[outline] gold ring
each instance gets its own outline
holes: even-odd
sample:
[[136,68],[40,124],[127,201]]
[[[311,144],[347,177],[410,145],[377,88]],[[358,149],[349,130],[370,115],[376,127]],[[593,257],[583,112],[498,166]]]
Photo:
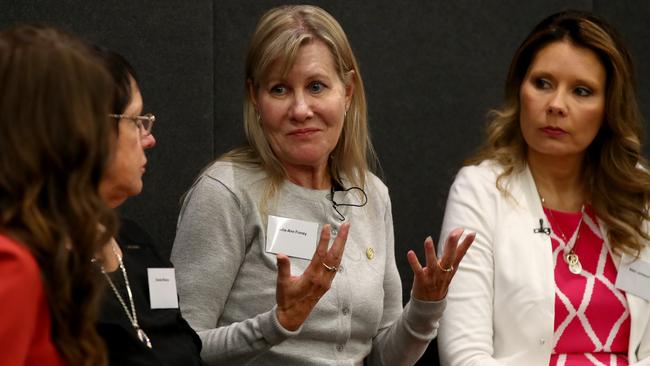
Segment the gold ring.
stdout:
[[337,272],[338,270],[339,269],[335,266],[328,266],[327,264],[322,261],[321,260],[321,264],[326,268],[326,271],[331,272]]
[[451,272],[455,269],[454,268],[452,264],[449,268],[444,268],[440,267],[441,271],[446,272]]

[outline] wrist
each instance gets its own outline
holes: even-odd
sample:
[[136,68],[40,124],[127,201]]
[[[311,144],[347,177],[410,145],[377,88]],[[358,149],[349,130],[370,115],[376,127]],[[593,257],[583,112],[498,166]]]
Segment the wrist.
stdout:
[[279,325],[288,331],[293,332],[299,329],[302,323],[297,321],[291,316],[284,311],[279,308],[276,309],[276,314],[278,321]]

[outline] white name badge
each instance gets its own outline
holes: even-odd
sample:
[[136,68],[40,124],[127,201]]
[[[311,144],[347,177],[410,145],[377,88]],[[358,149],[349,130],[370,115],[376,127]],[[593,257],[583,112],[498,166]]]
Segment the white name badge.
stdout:
[[269,215],[268,220],[266,243],[265,247],[266,251],[275,254],[282,253],[288,256],[298,258],[309,260],[313,257],[318,243],[318,232],[319,224],[312,222],[275,216]]
[[641,259],[634,260],[634,257],[626,254],[623,254],[618,270],[615,286],[620,289],[629,293],[640,297],[650,302],[650,263]]
[[149,290],[151,305],[151,309],[164,309],[179,308],[174,268],[148,268],[148,276]]

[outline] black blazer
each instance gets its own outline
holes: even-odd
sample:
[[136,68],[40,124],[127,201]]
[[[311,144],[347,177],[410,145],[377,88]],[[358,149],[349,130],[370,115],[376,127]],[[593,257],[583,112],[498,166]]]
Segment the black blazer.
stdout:
[[[147,268],[166,268],[173,267],[172,263],[158,254],[150,236],[133,221],[123,219],[116,239],[123,253],[123,262],[125,266],[133,295],[139,325],[150,338],[153,348],[149,349],[138,339],[132,325],[112,289],[106,284],[104,295],[97,325],[97,330],[106,343],[109,356],[109,364],[117,366],[145,365],[166,366],[186,366],[203,365],[200,358],[201,340],[182,317],[179,309],[150,309]],[[119,269],[109,275],[120,292],[127,305],[130,306],[122,273]]]

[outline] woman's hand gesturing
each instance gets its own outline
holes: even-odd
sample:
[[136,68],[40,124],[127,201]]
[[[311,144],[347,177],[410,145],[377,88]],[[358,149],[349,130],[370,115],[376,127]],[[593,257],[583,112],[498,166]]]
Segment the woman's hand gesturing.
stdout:
[[277,254],[277,260],[278,271],[276,292],[277,310],[277,316],[280,323],[285,329],[292,331],[297,330],[305,321],[319,300],[329,289],[339,267],[349,230],[350,224],[346,223],[341,226],[332,246],[328,251],[328,245],[330,238],[330,225],[324,225],[321,231],[320,240],[310,264],[301,276],[291,276],[290,259],[285,254]]
[[469,233],[460,244],[458,243],[462,235],[464,230],[460,228],[456,228],[449,235],[445,243],[442,258],[438,259],[436,255],[433,240],[429,237],[425,239],[424,245],[426,261],[426,266],[422,267],[416,255],[412,250],[407,253],[407,259],[414,273],[414,278],[412,292],[412,296],[418,300],[427,301],[437,301],[441,300],[446,296],[449,285],[463,257],[475,239],[476,233]]

